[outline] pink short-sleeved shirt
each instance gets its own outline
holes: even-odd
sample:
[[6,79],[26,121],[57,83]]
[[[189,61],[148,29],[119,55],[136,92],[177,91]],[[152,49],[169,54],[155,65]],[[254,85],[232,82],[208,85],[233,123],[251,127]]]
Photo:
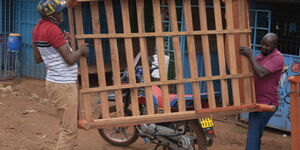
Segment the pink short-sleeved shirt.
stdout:
[[271,74],[263,78],[255,77],[255,85],[256,97],[257,103],[262,104],[271,104],[277,106],[278,106],[279,95],[278,94],[278,88],[279,84],[278,83],[282,74],[282,70],[284,66],[284,58],[282,54],[277,50],[279,49],[275,49],[272,53],[266,56],[265,56],[261,54],[256,57],[256,62],[260,65],[267,69],[271,72]]

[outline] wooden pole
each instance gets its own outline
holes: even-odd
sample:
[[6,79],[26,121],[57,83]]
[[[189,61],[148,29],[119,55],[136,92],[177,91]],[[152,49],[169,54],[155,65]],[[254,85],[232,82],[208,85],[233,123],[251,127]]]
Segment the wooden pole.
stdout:
[[[232,34],[226,35],[227,37],[228,43],[229,59],[229,69],[232,75],[233,74],[237,74],[237,64],[236,57],[235,42],[234,35]],[[227,29],[229,30],[233,30],[234,28],[234,22],[233,9],[233,5],[232,0],[225,0],[225,7],[226,11],[225,18],[226,16]],[[240,101],[240,91],[239,86],[238,79],[232,79],[232,89],[234,106],[237,106],[241,104]]]
[[[105,87],[106,85],[105,66],[103,56],[103,52],[101,39],[94,39],[95,50],[96,60],[97,69],[98,81],[99,87]],[[91,13],[92,17],[93,33],[96,33],[100,34],[100,30],[99,11],[98,2],[90,2]],[[102,117],[103,118],[109,118],[109,108],[108,97],[106,92],[100,92],[101,107]]]
[[[175,65],[176,74],[176,78],[177,80],[181,80],[184,78],[183,75],[182,57],[184,57],[185,56],[181,56],[180,47],[180,41],[179,36],[173,36],[172,39],[174,51]],[[171,31],[174,32],[178,32],[178,25],[176,9],[176,5],[174,0],[168,0],[169,8],[169,15],[171,26]],[[187,110],[186,109],[184,94],[184,84],[177,84],[177,92],[178,98],[179,112]]]
[[[89,88],[89,83],[88,68],[87,61],[86,57],[81,57],[80,60],[80,64],[81,78],[82,88]],[[89,122],[92,122],[93,120],[91,104],[91,98],[90,94],[83,94],[82,96],[83,100],[84,114],[85,119]],[[82,13],[82,8],[80,3],[76,6],[75,11],[75,16],[76,30],[78,34],[83,34],[84,32],[83,28]],[[80,46],[85,44],[84,40],[77,40],[79,46]]]
[[[151,82],[149,65],[148,58],[148,54],[146,38],[145,37],[141,37],[139,38],[140,48],[141,58],[142,66],[144,74],[144,83],[149,83]],[[145,29],[145,12],[144,8],[145,4],[144,5],[144,0],[136,0],[137,17],[138,27],[138,33],[142,34],[146,32]],[[154,107],[152,93],[152,88],[150,87],[145,87],[146,99],[147,114],[154,114]]]
[[[156,37],[156,44],[158,60],[159,68],[160,82],[165,82],[168,80],[167,75],[167,71],[165,59],[164,48],[164,44],[163,37]],[[162,32],[163,32],[161,21],[162,20],[161,18],[160,1],[156,0],[154,0],[152,1],[153,9],[154,22],[155,32],[161,33]],[[169,113],[171,112],[169,98],[169,92],[168,85],[162,85],[161,88],[163,101],[163,105],[164,113]]]
[[[135,66],[131,64],[134,64],[134,59],[133,50],[132,39],[130,38],[125,38],[125,48],[126,54],[127,66],[129,74],[129,83],[132,84],[136,84],[135,67]],[[130,22],[128,0],[122,0],[121,2],[120,0],[122,13],[123,23],[123,27],[124,33],[130,33]],[[138,101],[138,93],[137,88],[132,88],[134,89],[130,89],[130,93],[132,108],[133,115],[135,115],[135,116],[140,114],[139,110]]]
[[[196,56],[196,52],[195,41],[194,36],[187,36],[187,41],[188,55],[190,66],[190,71],[192,80],[193,79],[199,78],[198,73],[197,61]],[[185,22],[189,22],[186,25],[186,31],[193,31],[192,17],[191,6],[191,0],[185,0],[183,4],[184,14]],[[200,92],[201,94],[199,82],[192,82],[192,86],[194,102],[195,111],[197,112],[201,111],[202,107],[201,100]]]
[[[113,84],[116,86],[121,86],[120,71],[119,52],[118,51],[117,39],[113,38],[115,39],[109,39],[109,43],[111,56],[111,61],[113,77]],[[116,33],[115,28],[114,14],[112,1],[110,0],[104,0],[106,15],[108,27],[108,32],[109,34],[113,34]],[[122,91],[120,90],[115,90],[116,101],[117,115],[118,117],[122,117],[124,116]]]
[[[205,71],[205,75],[208,76],[212,76],[212,69],[210,52],[209,39],[208,35],[203,35],[201,36],[203,55],[204,59]],[[199,5],[199,9],[200,23],[200,27],[202,31],[206,31],[208,30],[207,19],[206,6],[206,2],[203,0],[198,0]],[[214,92],[214,88],[213,81],[207,81],[207,86],[208,100],[209,108],[216,108],[216,104]]]
[[[219,64],[220,75],[226,75],[226,70],[225,53],[225,48],[224,50],[225,45],[224,40],[224,36],[222,35],[216,35],[217,41],[218,56]],[[214,13],[216,28],[216,30],[221,30],[223,29],[222,18],[221,9],[221,5],[219,0],[214,0]],[[229,104],[229,98],[228,93],[227,80],[221,80],[220,83],[221,81],[222,99],[222,105],[223,107],[227,107]]]

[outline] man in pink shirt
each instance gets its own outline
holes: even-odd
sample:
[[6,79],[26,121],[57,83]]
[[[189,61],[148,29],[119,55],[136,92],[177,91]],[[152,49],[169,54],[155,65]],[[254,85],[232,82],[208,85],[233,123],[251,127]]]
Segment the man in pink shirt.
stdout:
[[[256,102],[260,104],[264,104],[273,105],[277,107],[279,98],[278,93],[278,83],[280,79],[284,65],[284,58],[277,48],[278,38],[276,34],[272,33],[267,33],[263,38],[261,44],[261,54],[254,58],[251,51],[249,47],[241,47],[240,50],[241,54],[247,57],[250,61],[252,65],[255,75],[255,82]],[[250,112],[249,115],[248,133],[247,138],[246,150],[260,150],[261,142],[261,138],[263,134],[264,129],[269,120],[275,112]]]

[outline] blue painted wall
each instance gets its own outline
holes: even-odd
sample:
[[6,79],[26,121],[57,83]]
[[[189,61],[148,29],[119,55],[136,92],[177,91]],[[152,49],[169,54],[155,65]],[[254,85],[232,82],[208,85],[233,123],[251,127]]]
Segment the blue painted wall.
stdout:
[[1,0],[0,3],[0,35],[3,31],[2,32],[3,20],[2,18],[3,18],[2,14],[3,16],[4,4],[3,6],[3,1]]
[[3,26],[4,22],[3,17],[3,11],[4,9],[3,2],[4,1],[0,0],[0,79],[4,78],[3,77],[4,68],[3,64],[4,66],[4,60],[3,53],[4,53],[3,49],[4,43],[6,43],[4,38],[3,35]]
[[[33,55],[32,46],[31,47],[32,41],[32,37],[31,32],[40,17],[36,11],[36,7],[39,0],[15,0],[15,11],[16,15],[14,22],[14,32],[21,34],[22,38],[22,49],[20,55],[21,55],[20,60],[21,64],[20,68],[21,76],[23,76],[38,79],[44,79],[46,74],[45,66],[43,63],[39,64],[35,64]],[[91,16],[90,10],[89,3],[83,3],[83,10],[84,14],[83,15],[84,33],[87,34],[92,33],[92,25],[90,24]],[[122,28],[120,25],[122,21],[121,14],[121,9],[118,0],[114,0],[114,9],[116,24],[116,32],[118,33],[122,32]],[[107,33],[106,15],[103,0],[99,4],[100,21],[101,29],[100,28],[101,33]],[[106,62],[110,61],[110,52],[109,43],[108,39],[102,39],[103,56]],[[88,64],[95,64],[96,62],[95,57],[95,53],[93,45],[93,40],[88,39],[84,42],[89,43],[90,47],[90,51],[88,59]],[[65,10],[64,13],[65,18],[64,23],[60,26],[64,30],[69,31],[68,27],[67,10]],[[2,0],[0,1],[2,4]],[[0,15],[1,17],[1,10]]]
[[13,31],[13,27],[14,25],[12,20],[13,20],[15,16],[14,13],[15,12],[13,8],[14,6],[14,1],[8,0],[1,0],[0,3],[0,80],[6,79],[5,78],[5,72],[4,68],[5,64],[5,58],[7,51],[6,45],[7,41],[8,33]]
[[44,65],[43,63],[37,64],[34,61],[32,46],[31,47],[32,41],[32,33],[31,35],[32,30],[40,17],[39,16],[36,10],[37,2],[38,4],[39,0],[16,0],[16,12],[15,27],[15,31],[16,33],[20,33],[22,37],[22,47],[20,55],[21,55],[20,60],[20,70],[21,76],[24,76],[39,79],[44,79],[46,70]]

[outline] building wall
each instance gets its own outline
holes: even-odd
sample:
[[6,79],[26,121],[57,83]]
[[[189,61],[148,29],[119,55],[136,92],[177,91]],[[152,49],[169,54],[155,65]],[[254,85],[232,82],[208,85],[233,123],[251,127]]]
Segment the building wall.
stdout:
[[[15,12],[16,16],[14,20],[14,32],[21,34],[22,38],[22,49],[20,55],[21,55],[20,60],[20,70],[21,76],[26,77],[37,79],[44,79],[46,75],[46,69],[44,63],[36,64],[34,61],[32,46],[32,30],[40,17],[36,10],[36,7],[39,1],[40,0],[15,0]],[[84,32],[88,34],[88,33],[92,33],[92,29],[91,24],[86,23],[91,19],[90,9],[89,3],[83,3],[83,12],[86,14],[83,16],[84,26]],[[107,32],[107,27],[104,16],[105,16],[105,11],[103,3],[104,2],[100,2],[100,11],[99,9],[101,15],[100,19],[101,25],[101,32]],[[88,64],[95,64],[95,54],[93,44],[93,40],[86,40],[85,42],[89,44],[90,51],[88,59]],[[104,51],[104,57],[106,61],[110,61],[110,57],[109,44],[107,39],[103,39],[102,43]],[[67,8],[64,11],[64,22],[60,25],[63,31],[69,31],[68,24],[68,19]],[[115,16],[121,16],[117,10]],[[120,8],[114,8],[120,10]],[[120,24],[119,22],[115,24]]]
[[4,11],[3,1],[1,0],[0,3],[0,79],[4,78],[3,77],[4,61],[4,45],[5,41],[4,41],[5,39],[3,35],[3,25],[4,21],[3,20],[3,9]]
[[8,33],[13,32],[14,25],[13,20],[15,16],[14,6],[14,1],[8,0],[1,0],[0,3],[0,80],[6,79],[5,65],[7,61],[6,62],[7,47],[6,45],[7,41]]
[[[251,6],[252,9],[260,9],[267,10],[271,11],[272,15],[271,20],[271,26],[270,30],[275,33],[279,36],[279,40],[278,47],[281,52],[285,54],[298,55],[299,55],[300,45],[300,9],[299,11],[300,4],[294,3],[273,3],[269,2],[267,3],[252,3]],[[260,41],[260,38],[256,40]]]
[[272,14],[272,22],[271,31],[277,33],[280,38],[279,39],[279,48],[282,52],[286,54],[299,55],[300,45],[300,18],[299,13],[300,15],[300,11],[299,9],[300,5],[292,4],[272,4],[270,10],[271,8]]
[[0,1],[0,33],[2,33],[3,19],[2,20],[4,7],[3,5],[3,1]]
[[15,0],[16,4],[15,8],[16,12],[15,27],[15,32],[20,33],[22,37],[22,45],[20,61],[20,72],[22,76],[39,79],[44,79],[45,75],[45,67],[43,63],[37,65],[34,61],[32,46],[32,33],[31,35],[32,30],[40,17],[39,16],[36,10],[37,2],[38,4],[39,0]]

